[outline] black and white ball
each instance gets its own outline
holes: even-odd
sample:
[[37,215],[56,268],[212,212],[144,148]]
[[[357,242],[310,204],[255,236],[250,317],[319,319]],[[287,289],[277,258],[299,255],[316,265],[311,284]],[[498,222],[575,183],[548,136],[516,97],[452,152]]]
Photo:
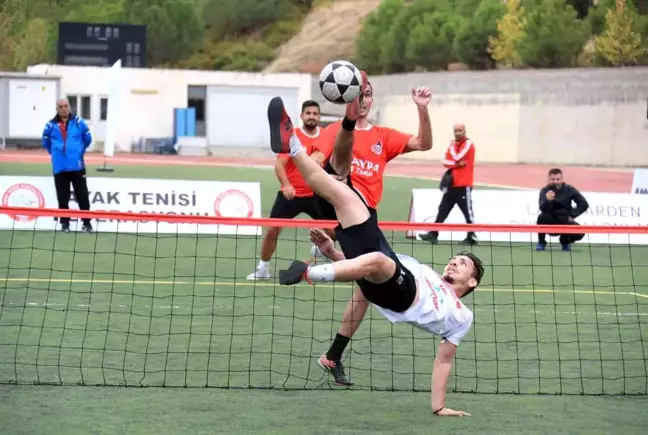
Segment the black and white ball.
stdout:
[[323,95],[328,101],[338,104],[345,104],[351,102],[359,95],[362,83],[362,78],[360,70],[351,63],[343,60],[339,60],[330,63],[324,67],[320,74],[319,83]]

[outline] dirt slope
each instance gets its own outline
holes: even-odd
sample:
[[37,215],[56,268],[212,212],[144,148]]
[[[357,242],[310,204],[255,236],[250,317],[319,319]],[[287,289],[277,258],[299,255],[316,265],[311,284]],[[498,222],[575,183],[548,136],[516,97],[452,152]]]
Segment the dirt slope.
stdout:
[[316,8],[305,20],[300,32],[279,49],[277,58],[266,68],[265,72],[271,73],[282,72],[294,72],[319,73],[320,69],[330,61],[338,59],[348,59],[353,55],[355,46],[355,39],[360,29],[363,19],[379,5],[381,0],[342,0]]

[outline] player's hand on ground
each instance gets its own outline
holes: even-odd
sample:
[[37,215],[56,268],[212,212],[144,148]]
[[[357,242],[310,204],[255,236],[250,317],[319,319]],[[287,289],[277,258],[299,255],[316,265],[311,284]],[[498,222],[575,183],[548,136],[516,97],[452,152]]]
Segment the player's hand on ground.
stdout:
[[284,185],[281,190],[284,196],[287,200],[291,200],[295,198],[295,190],[293,186],[289,184],[285,186]]
[[417,106],[422,108],[428,106],[431,101],[431,97],[432,95],[430,89],[425,87],[419,87],[415,88],[412,88],[411,91],[412,98]]
[[434,415],[440,416],[453,417],[457,417],[470,416],[470,414],[464,411],[456,411],[449,408],[443,408]]
[[319,229],[310,229],[310,238],[313,243],[317,246],[322,254],[328,257],[328,255],[334,248],[334,242],[323,230]]

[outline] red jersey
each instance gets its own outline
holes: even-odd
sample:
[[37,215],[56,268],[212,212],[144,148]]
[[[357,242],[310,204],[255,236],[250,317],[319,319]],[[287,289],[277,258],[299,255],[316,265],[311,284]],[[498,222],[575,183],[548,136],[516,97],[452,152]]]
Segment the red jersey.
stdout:
[[[307,184],[295,164],[287,153],[281,153],[277,158],[286,160],[285,171],[289,182],[295,190],[295,197],[307,197],[315,195]],[[312,154],[314,141],[319,137],[321,129],[317,126],[315,133],[311,136],[306,133],[300,126],[294,130],[294,131],[308,155]]]
[[[442,164],[447,168],[452,169],[453,183],[453,187],[473,187],[474,181],[474,171],[475,147],[470,139],[466,138],[462,142],[451,141]],[[465,166],[460,167],[456,164],[462,161],[465,162]]]
[[[412,136],[389,128],[369,125],[366,129],[356,129],[354,134],[353,157],[350,176],[352,184],[364,199],[369,207],[376,209],[382,197],[383,189],[383,177],[386,165],[390,161],[404,152],[408,143]],[[318,151],[322,153],[327,161],[332,155],[336,137],[341,126],[341,122],[330,124],[315,142],[313,146],[313,152]]]

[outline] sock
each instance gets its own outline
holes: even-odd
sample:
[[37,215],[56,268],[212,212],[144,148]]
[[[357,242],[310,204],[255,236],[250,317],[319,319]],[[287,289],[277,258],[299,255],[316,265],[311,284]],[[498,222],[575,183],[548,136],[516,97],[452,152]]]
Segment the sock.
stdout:
[[337,333],[335,338],[331,346],[326,355],[327,359],[334,361],[340,361],[343,353],[347,345],[350,340],[350,338]]
[[258,265],[258,269],[262,269],[260,268],[267,269],[269,266],[269,262],[268,262],[261,260],[260,260]]
[[317,265],[312,267],[308,269],[307,275],[310,280],[314,282],[316,281],[325,282],[330,282],[334,281],[335,277],[334,269],[332,264],[326,264],[322,265]]
[[302,149],[303,148],[301,143],[295,134],[293,134],[289,142],[290,150],[290,156],[293,157],[299,153]]

